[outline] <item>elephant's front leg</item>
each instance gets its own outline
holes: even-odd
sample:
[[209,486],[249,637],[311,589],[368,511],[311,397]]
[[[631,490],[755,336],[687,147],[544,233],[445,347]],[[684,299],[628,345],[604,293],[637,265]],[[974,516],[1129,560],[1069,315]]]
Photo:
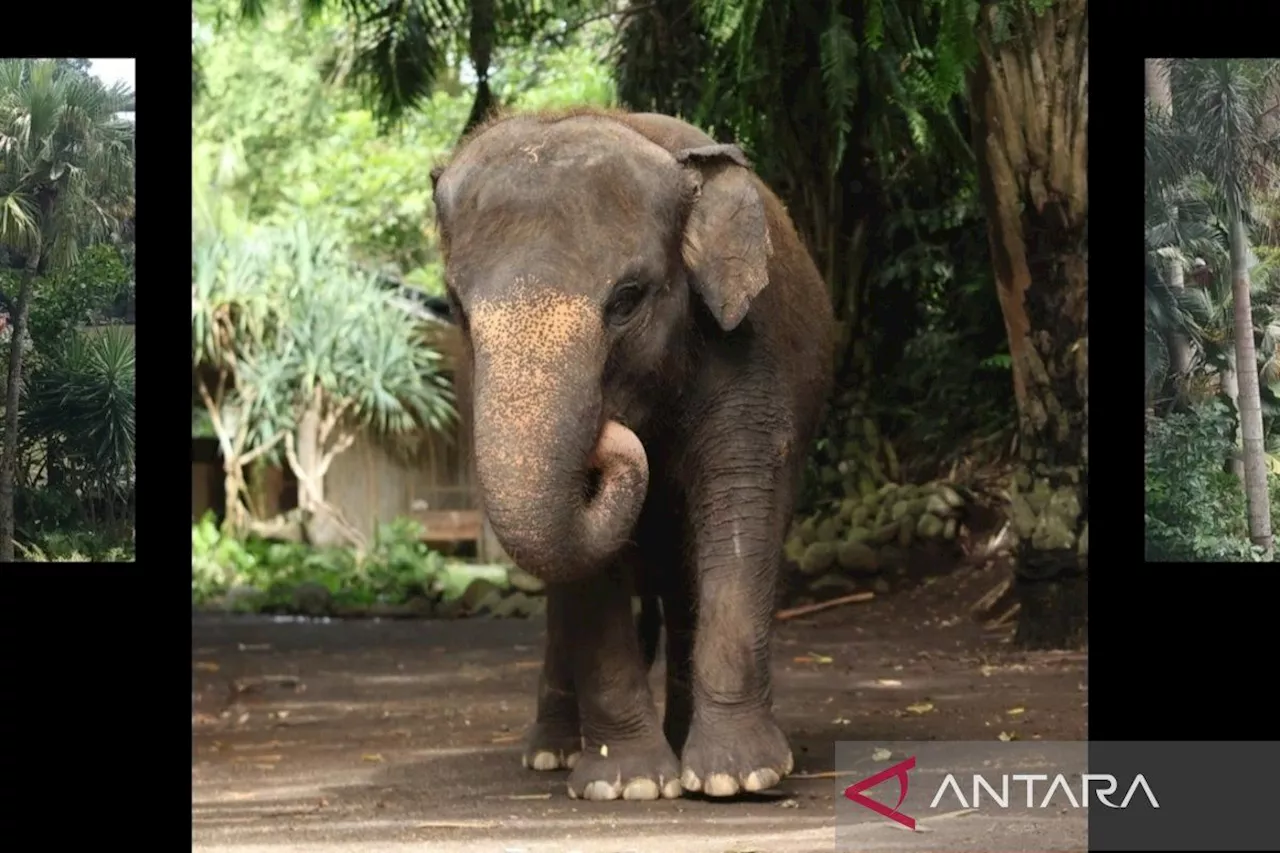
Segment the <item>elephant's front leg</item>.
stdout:
[[648,800],[680,796],[680,766],[663,734],[640,651],[631,604],[630,588],[620,571],[607,571],[595,578],[560,586],[549,606],[559,611],[549,616],[567,621],[578,709],[584,749],[569,778],[569,795],[592,800]]
[[773,717],[770,675],[770,645],[776,585],[785,526],[792,502],[793,464],[789,458],[790,442],[764,429],[759,437],[743,433],[740,424],[701,467],[709,475],[694,488],[696,499],[691,505],[694,541],[696,608],[693,656],[693,712],[689,735],[682,753],[682,787],[717,797],[770,788],[793,770],[793,756],[787,740]]
[[522,760],[525,767],[541,771],[548,771],[574,767],[581,753],[581,738],[577,697],[573,682],[569,632],[574,618],[563,589],[553,587],[548,590],[548,614],[547,637],[543,669],[539,678],[536,719],[527,739]]

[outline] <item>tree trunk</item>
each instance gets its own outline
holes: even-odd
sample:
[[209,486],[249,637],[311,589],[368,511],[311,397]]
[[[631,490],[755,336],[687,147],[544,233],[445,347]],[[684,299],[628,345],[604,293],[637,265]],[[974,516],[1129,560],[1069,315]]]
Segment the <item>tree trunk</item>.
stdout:
[[304,531],[308,543],[319,546],[335,546],[349,544],[351,536],[325,499],[324,479],[328,466],[321,410],[321,397],[317,394],[300,418],[297,429],[296,456],[288,461],[294,468],[298,483],[298,507],[304,520]]
[[981,58],[971,80],[975,149],[999,296],[1009,338],[1014,387],[1019,416],[1020,459],[1011,493],[1011,526],[1019,537],[1015,576],[1021,607],[1016,641],[1028,647],[1064,647],[1085,641],[1087,629],[1087,346],[1087,3],[1083,0],[1062,0],[1038,15],[1025,5],[1001,7],[1009,36],[1000,42],[996,8],[990,1],[983,6],[978,27]]
[[1225,470],[1237,478],[1243,490],[1244,484],[1244,470],[1240,424],[1240,391],[1236,366],[1236,354],[1233,346],[1225,352],[1228,366],[1221,373],[1221,389],[1231,404],[1233,420],[1233,444],[1225,464]]
[[1259,383],[1253,330],[1248,263],[1248,241],[1243,220],[1237,218],[1231,225],[1231,253],[1235,342],[1239,401],[1240,428],[1243,444],[1244,480],[1248,509],[1250,538],[1253,544],[1263,548],[1269,560],[1272,552],[1272,538],[1269,499]]
[[[1171,89],[1166,61],[1162,59],[1146,59],[1147,93],[1153,105],[1170,117],[1172,113]],[[1191,367],[1191,343],[1184,330],[1176,326],[1166,332],[1173,370],[1178,383],[1183,382]],[[1185,291],[1184,269],[1180,258],[1171,258],[1168,267],[1168,281],[1170,288],[1179,297]],[[1175,207],[1172,214],[1177,215]]]
[[3,448],[0,458],[0,562],[14,562],[14,491],[17,457],[19,409],[21,395],[23,343],[26,333],[30,296],[41,258],[41,251],[37,245],[28,258],[22,277],[11,334]]

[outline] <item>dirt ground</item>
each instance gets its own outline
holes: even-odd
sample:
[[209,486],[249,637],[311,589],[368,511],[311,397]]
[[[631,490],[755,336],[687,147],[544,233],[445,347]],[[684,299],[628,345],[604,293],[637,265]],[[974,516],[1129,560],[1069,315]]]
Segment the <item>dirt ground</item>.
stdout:
[[[779,623],[774,655],[776,712],[796,754],[796,773],[773,792],[727,801],[686,798],[652,803],[587,803],[568,799],[562,773],[536,773],[520,767],[520,737],[532,718],[544,623],[540,620],[503,620],[307,622],[198,614],[193,623],[193,849],[204,851],[384,851],[401,850],[515,853],[560,853],[829,851],[833,849],[834,741],[1035,739],[1080,740],[1087,738],[1086,654],[1079,652],[1019,653],[1009,647],[1010,629],[985,630],[968,616],[969,606],[995,583],[990,572],[966,571],[919,588]],[[660,665],[652,679],[660,696]],[[890,839],[875,849],[901,848]]]

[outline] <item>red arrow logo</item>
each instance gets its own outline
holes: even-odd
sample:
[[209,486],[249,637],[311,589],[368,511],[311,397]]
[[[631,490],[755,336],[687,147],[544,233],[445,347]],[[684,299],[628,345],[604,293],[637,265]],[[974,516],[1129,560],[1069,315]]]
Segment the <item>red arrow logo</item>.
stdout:
[[[913,756],[874,775],[845,788],[844,794],[846,798],[904,826],[914,832],[916,825],[916,820],[898,812],[907,795],[909,782],[907,773],[916,766],[916,758]],[[860,793],[896,776],[900,784],[900,798],[892,809]]]

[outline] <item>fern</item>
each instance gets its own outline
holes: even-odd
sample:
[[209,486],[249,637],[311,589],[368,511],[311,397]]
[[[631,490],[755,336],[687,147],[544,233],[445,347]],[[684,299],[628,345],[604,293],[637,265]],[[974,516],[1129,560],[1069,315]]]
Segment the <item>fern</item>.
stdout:
[[864,42],[869,50],[877,50],[881,48],[883,42],[884,28],[884,15],[883,0],[869,0],[864,25]]
[[852,114],[856,102],[859,74],[857,64],[858,44],[853,35],[852,21],[833,7],[830,24],[820,37],[821,70],[826,88],[828,114],[836,133],[834,158],[830,168],[833,173],[838,170],[843,159],[849,133],[852,128]]

